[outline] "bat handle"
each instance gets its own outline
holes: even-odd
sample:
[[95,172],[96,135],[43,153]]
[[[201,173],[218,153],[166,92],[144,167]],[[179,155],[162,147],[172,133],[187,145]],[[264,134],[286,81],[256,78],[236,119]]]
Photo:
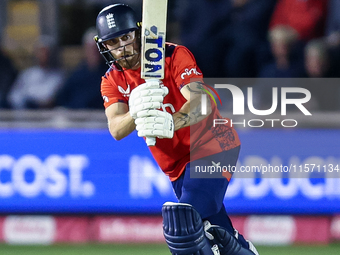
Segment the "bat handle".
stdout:
[[146,142],[147,146],[151,147],[149,146],[155,146],[156,142],[156,138],[154,137],[146,137]]
[[[146,143],[148,147],[153,146],[155,146],[156,142],[156,138],[154,137],[146,137]],[[147,79],[145,80],[147,84],[149,82],[159,81],[159,79]]]

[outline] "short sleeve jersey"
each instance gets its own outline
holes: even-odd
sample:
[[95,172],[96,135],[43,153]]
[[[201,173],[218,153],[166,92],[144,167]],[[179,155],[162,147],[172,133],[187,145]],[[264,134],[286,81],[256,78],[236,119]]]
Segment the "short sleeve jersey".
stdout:
[[[236,132],[233,128],[227,125],[218,125],[212,128],[213,119],[223,119],[216,106],[211,101],[212,113],[208,117],[196,124],[191,126],[182,128],[175,131],[173,139],[160,139],[156,138],[156,145],[149,148],[156,161],[164,173],[169,176],[171,181],[178,179],[188,162],[234,148],[240,145],[240,141]],[[171,44],[166,44],[165,73],[163,83],[169,90],[169,94],[165,96],[163,103],[165,110],[172,114],[179,111],[186,101],[180,91],[185,85],[189,84],[191,79],[203,80],[203,76],[191,52],[183,46]],[[105,108],[115,103],[128,103],[130,92],[136,87],[146,81],[140,77],[140,68],[136,70],[128,69],[121,71],[112,66],[102,78],[101,91]]]

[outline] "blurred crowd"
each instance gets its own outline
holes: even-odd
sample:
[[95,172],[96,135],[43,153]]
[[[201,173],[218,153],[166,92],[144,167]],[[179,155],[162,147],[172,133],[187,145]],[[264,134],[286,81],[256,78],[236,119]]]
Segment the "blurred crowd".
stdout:
[[56,42],[49,36],[42,35],[38,38],[34,48],[34,58],[32,66],[19,72],[16,69],[9,58],[4,54],[0,54],[0,80],[1,84],[0,97],[0,108],[17,109],[49,109],[57,107],[62,107],[72,109],[103,109],[102,99],[100,93],[100,86],[101,78],[105,73],[108,68],[99,53],[93,38],[96,34],[96,29],[93,26],[84,33],[82,40],[82,57],[80,62],[73,70],[65,70],[60,63],[60,56]]
[[226,1],[220,0],[179,1],[178,8],[181,31],[180,37],[182,44],[186,45],[194,54],[200,66],[206,77],[316,77],[336,77],[340,75],[339,61],[340,37],[340,1],[334,0],[233,0]]
[[[205,77],[262,78],[333,78],[340,77],[340,0],[169,0],[170,7],[168,40],[188,47],[193,53]],[[99,86],[101,77],[105,72],[107,68],[99,53],[92,39],[96,32],[94,28],[89,28],[85,33],[82,40],[83,58],[79,65],[73,70],[65,70],[58,60],[56,43],[47,36],[42,36],[37,41],[35,49],[35,65],[24,70],[17,70],[5,53],[0,51],[0,108],[19,109],[42,109],[58,107],[63,107],[73,109],[103,109]],[[340,102],[340,90],[336,85],[329,90],[320,94],[329,94],[332,98],[325,96],[325,102],[317,105],[318,110],[340,110],[340,103],[329,105],[330,101]],[[320,85],[316,85],[316,93],[321,91]],[[135,2],[130,0],[131,6]]]

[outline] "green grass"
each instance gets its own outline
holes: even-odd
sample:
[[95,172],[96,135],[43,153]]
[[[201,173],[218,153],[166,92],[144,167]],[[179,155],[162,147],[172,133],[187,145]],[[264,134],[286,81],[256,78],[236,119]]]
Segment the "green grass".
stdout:
[[[108,244],[87,244],[77,245],[61,244],[48,246],[24,245],[12,245],[0,244],[0,254],[3,255],[131,255],[170,255],[167,246],[163,244],[126,244],[122,245]],[[261,246],[257,247],[260,255],[318,255],[322,254],[331,255],[340,255],[340,244],[333,244],[328,246],[315,246],[311,245],[309,246],[305,245],[297,246],[298,245],[290,246]]]

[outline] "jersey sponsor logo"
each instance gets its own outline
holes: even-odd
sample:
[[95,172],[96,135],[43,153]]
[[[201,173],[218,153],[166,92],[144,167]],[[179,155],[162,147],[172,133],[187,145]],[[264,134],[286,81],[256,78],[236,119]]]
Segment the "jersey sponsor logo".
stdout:
[[108,13],[110,14],[106,15],[106,17],[108,28],[111,28],[116,27],[115,18],[114,20],[114,15],[112,13]]
[[193,73],[197,75],[202,75],[202,73],[198,72],[196,68],[191,68],[190,71],[187,67],[187,70],[186,68],[182,74],[181,73],[181,78],[184,79],[187,74],[189,76]]
[[118,89],[121,94],[125,97],[129,97],[130,95],[130,86],[129,84],[126,90],[125,90],[120,86],[118,84]]

